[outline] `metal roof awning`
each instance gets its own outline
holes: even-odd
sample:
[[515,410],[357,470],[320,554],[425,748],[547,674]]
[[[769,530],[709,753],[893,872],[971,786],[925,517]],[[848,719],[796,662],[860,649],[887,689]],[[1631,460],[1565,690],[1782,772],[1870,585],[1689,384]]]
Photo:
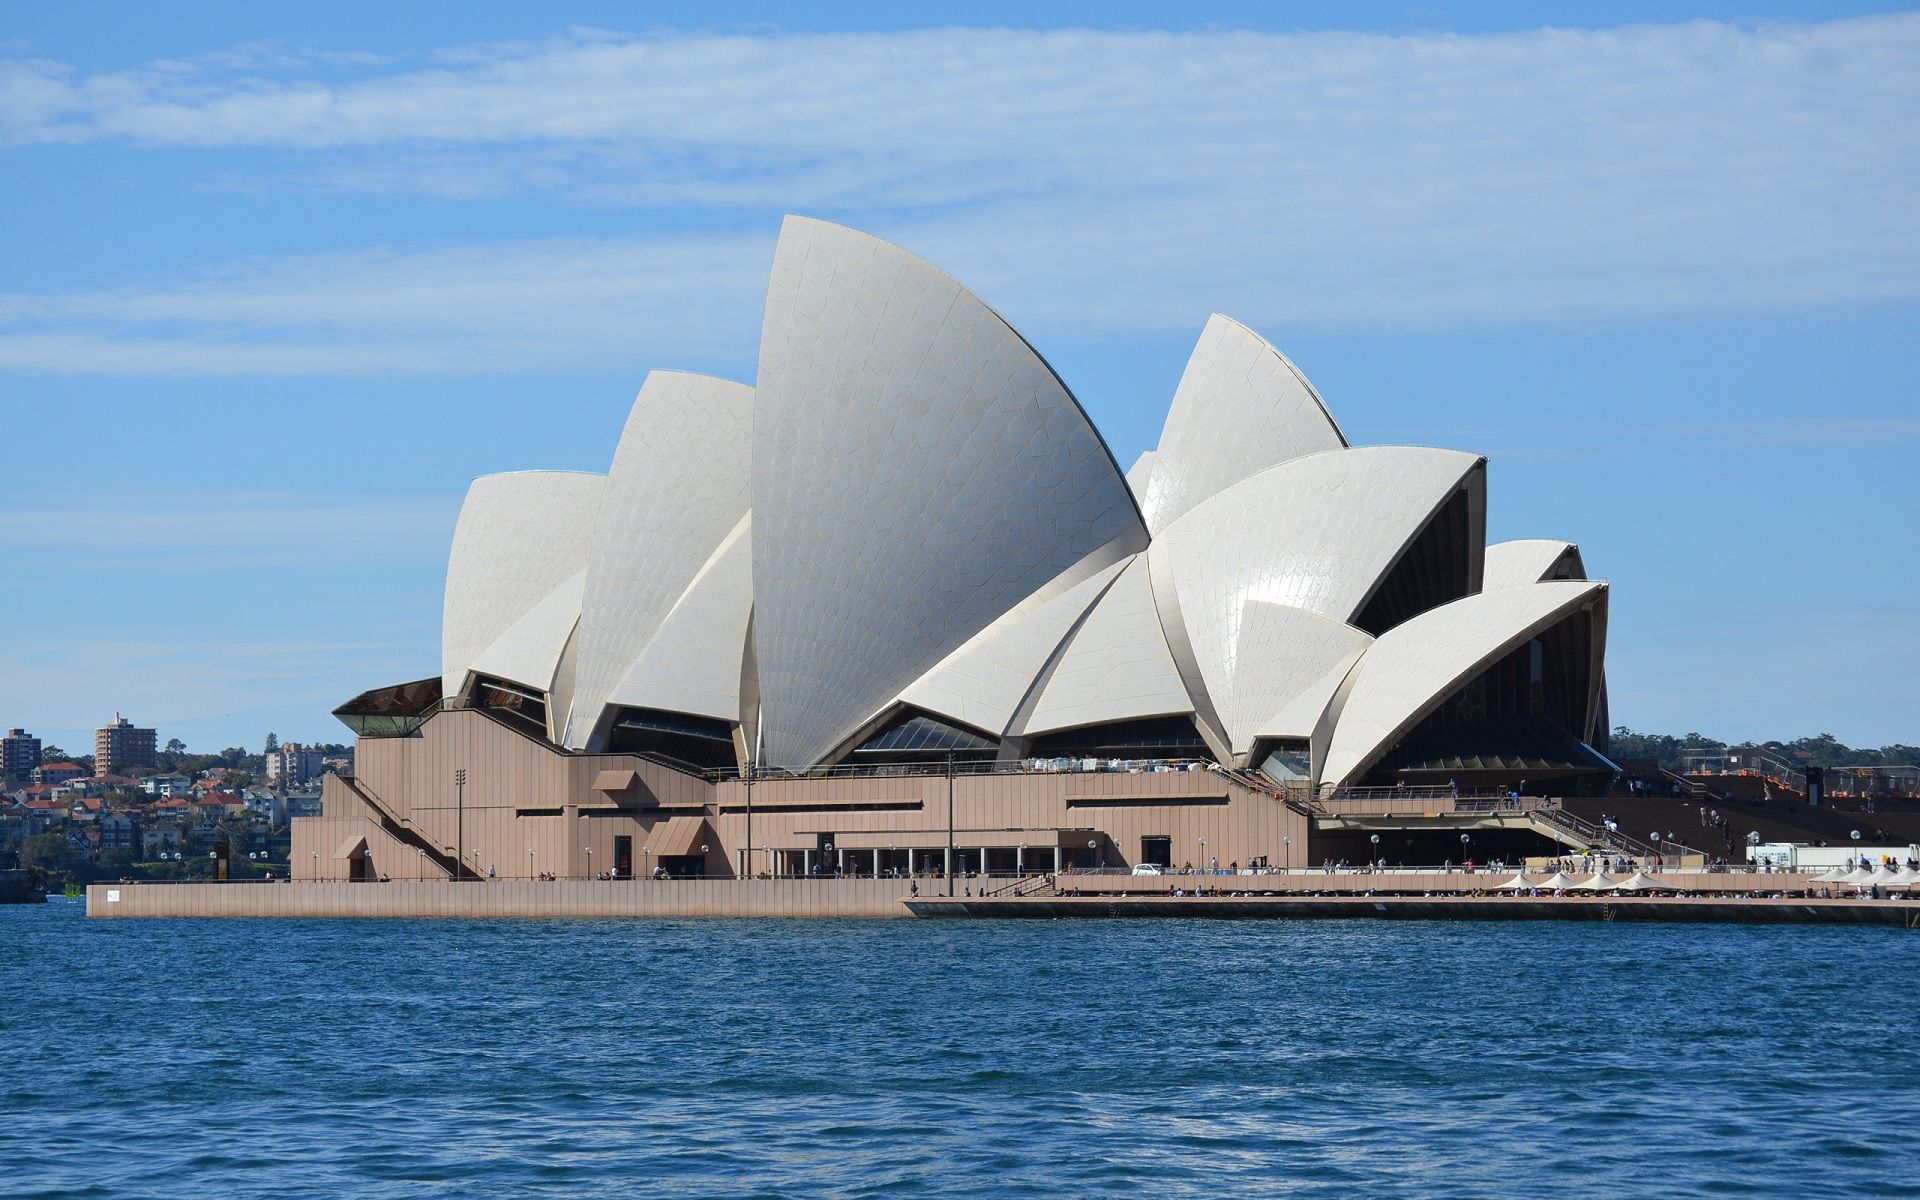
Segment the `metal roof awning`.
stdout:
[[699,853],[701,844],[712,845],[713,839],[705,816],[670,817],[656,824],[645,833],[645,850],[656,857],[673,857]]
[[346,839],[336,851],[333,857],[340,860],[351,859],[356,853],[364,853],[367,849],[367,842],[364,835],[353,835]]
[[598,792],[618,792],[630,789],[638,782],[638,772],[632,769],[607,769],[597,773],[591,789]]

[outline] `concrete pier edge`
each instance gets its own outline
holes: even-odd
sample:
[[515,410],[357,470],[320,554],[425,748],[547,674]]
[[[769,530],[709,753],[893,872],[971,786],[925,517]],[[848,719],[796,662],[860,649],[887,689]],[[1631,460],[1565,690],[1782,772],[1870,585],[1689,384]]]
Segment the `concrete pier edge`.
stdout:
[[1899,900],[1698,896],[1580,896],[1366,895],[1363,888],[1346,895],[1172,896],[1115,890],[1101,894],[946,898],[943,881],[892,879],[685,880],[681,881],[500,881],[485,883],[92,884],[86,891],[89,918],[378,918],[403,919],[775,917],[782,918],[1093,918],[1559,920],[1879,925],[1920,929],[1920,901]]

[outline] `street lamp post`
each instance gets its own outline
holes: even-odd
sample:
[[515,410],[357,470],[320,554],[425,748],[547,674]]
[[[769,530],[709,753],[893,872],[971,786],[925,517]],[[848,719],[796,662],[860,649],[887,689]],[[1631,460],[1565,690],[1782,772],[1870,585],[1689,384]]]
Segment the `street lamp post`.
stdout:
[[1090,853],[1090,859],[1093,859],[1094,865],[1094,869],[1099,869],[1102,860],[1097,855],[1097,851],[1098,843],[1097,839],[1091,839],[1087,842]]
[[592,857],[593,849],[591,845],[583,847],[586,857],[587,868],[586,875],[589,880],[594,879],[594,873],[592,867]]
[[1463,867],[1467,861],[1467,850],[1470,837],[1468,833],[1464,832],[1460,834],[1460,840],[1462,845]]
[[454,771],[457,794],[457,813],[456,866],[454,877],[457,882],[460,878],[465,865],[464,848],[464,789],[467,779],[467,771],[463,768]]
[[710,845],[703,843],[700,848],[702,859],[700,876],[704,878],[706,863],[706,857],[710,851]]
[[646,878],[650,880],[653,878],[650,867],[650,846],[643,846],[643,873]]
[[1378,833],[1370,835],[1370,841],[1372,848],[1372,856],[1375,862],[1370,862],[1369,867],[1377,869],[1375,864],[1378,860],[1378,847],[1380,839]]
[[535,878],[535,849],[531,847],[528,849],[529,859],[529,876],[530,880]]
[[955,801],[954,756],[950,749],[946,754],[946,776],[948,799],[948,841],[946,858],[948,893],[950,898],[954,895],[955,822]]
[[751,878],[752,825],[753,813],[753,784],[754,766],[750,755],[745,763],[745,831],[743,841],[741,877]]
[[[319,880],[319,856],[317,851],[312,851],[313,865],[313,876],[316,882]],[[179,858],[178,853],[174,857]]]
[[1284,853],[1284,866],[1286,871],[1290,874],[1291,870],[1291,838],[1288,836],[1283,838]]
[[1199,855],[1198,871],[1203,874],[1207,873],[1206,849],[1207,843],[1206,839],[1203,837],[1198,839]]

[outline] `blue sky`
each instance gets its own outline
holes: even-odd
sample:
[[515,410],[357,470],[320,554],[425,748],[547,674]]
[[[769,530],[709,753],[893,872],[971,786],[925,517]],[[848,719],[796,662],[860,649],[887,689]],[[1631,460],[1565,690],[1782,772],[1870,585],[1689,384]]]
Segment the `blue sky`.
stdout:
[[1856,6],[1559,5],[1548,30],[1529,6],[1184,5],[1107,5],[828,6],[576,5],[550,16],[521,5],[45,5],[0,2],[0,718],[76,749],[116,709],[200,748],[346,736],[326,712],[363,687],[434,674],[445,547],[470,477],[524,466],[601,470],[645,370],[680,366],[751,380],[765,270],[783,211],[841,220],[894,240],[952,270],[1028,335],[1074,388],[1124,463],[1151,445],[1192,342],[1212,310],[1264,332],[1308,373],[1356,442],[1440,444],[1490,455],[1491,537],[1568,537],[1613,586],[1610,669],[1615,720],[1641,728],[1761,738],[1830,731],[1854,745],[1920,740],[1919,485],[1920,15]]

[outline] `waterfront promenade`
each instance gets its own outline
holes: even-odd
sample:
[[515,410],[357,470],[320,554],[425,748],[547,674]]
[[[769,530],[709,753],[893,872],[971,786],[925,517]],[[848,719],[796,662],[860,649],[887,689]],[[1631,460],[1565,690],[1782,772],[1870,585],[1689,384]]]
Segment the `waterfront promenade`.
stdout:
[[1175,897],[1115,894],[1074,896],[911,900],[906,906],[919,917],[996,919],[1135,918],[1173,918],[1231,920],[1386,919],[1496,921],[1616,921],[1686,923],[1890,925],[1908,929],[1920,928],[1920,903],[1887,899],[1777,898],[1765,896],[1618,896],[1587,893],[1555,896],[1471,895],[1399,896],[1330,895],[1200,896]]

